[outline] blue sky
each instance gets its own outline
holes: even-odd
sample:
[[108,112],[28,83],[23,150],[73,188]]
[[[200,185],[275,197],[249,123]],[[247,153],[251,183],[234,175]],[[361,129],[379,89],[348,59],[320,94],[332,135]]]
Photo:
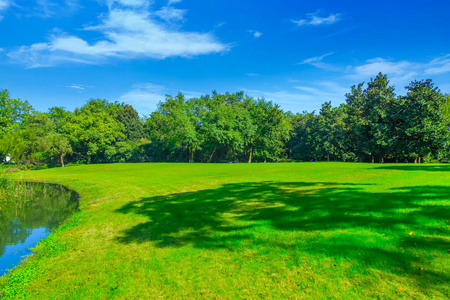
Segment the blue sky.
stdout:
[[367,81],[379,72],[386,73],[399,94],[404,94],[404,86],[414,79],[431,79],[445,92],[450,92],[450,1],[443,0],[351,1],[294,1],[280,0],[276,1],[158,0],[0,0],[0,88],[7,88],[12,96],[28,100],[38,111],[44,111],[53,106],[62,106],[71,110],[82,105],[91,98],[99,98],[132,104],[141,115],[152,113],[166,94],[176,94],[179,90],[189,97],[210,94],[213,89],[221,93],[241,91],[256,98],[263,97],[277,103],[285,110],[296,112],[319,110],[322,102],[329,101],[335,106],[345,101],[345,93],[349,92],[351,85]]

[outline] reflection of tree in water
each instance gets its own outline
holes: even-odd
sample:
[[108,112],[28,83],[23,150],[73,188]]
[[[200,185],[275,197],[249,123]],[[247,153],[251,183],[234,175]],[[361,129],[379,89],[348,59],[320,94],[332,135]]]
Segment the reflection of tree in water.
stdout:
[[27,183],[25,190],[28,192],[20,198],[4,201],[0,201],[0,256],[3,255],[6,245],[11,244],[16,244],[20,242],[24,242],[31,233],[32,229],[45,227],[50,230],[54,229],[72,213],[78,208],[78,193],[59,185],[49,184]]

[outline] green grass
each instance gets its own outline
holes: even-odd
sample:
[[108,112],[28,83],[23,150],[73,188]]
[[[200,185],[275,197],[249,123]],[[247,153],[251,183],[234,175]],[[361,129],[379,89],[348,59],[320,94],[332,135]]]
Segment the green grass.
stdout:
[[0,279],[0,289],[4,298],[13,297],[78,299],[89,297],[96,299],[189,298],[225,299],[244,298],[315,298],[389,298],[448,298],[450,270],[449,206],[450,202],[450,165],[315,163],[280,163],[276,164],[119,164],[83,166],[24,172],[22,176],[32,180],[60,183],[77,190],[82,197],[81,212],[75,214],[63,227],[39,244],[34,255],[8,275]]

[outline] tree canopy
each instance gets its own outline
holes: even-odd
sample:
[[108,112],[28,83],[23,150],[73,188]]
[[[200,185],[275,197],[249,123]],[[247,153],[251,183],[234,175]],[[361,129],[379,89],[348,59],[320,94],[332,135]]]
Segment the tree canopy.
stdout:
[[131,105],[102,99],[92,99],[72,112],[60,107],[53,107],[44,113],[35,111],[27,101],[11,98],[7,90],[0,90],[0,154],[2,158],[9,154],[14,162],[37,167],[50,166],[63,166],[67,163],[99,163],[157,161],[202,162],[259,162],[287,160],[327,160],[380,162],[389,161],[420,161],[433,159],[446,160],[450,159],[450,95],[441,93],[431,80],[413,81],[406,87],[406,95],[397,95],[386,75],[380,73],[366,84],[360,83],[351,87],[350,92],[345,95],[345,102],[336,108],[325,100],[319,112],[306,112],[294,114],[284,111],[276,104],[270,101],[249,97],[242,92],[220,94],[214,91],[209,95],[188,99],[181,93],[174,96],[167,95],[165,100],[159,103],[157,110],[146,118],[141,118]]

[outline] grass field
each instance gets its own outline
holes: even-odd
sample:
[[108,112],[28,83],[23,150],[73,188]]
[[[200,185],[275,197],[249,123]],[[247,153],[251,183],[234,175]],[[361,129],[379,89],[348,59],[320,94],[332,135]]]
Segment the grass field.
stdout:
[[196,298],[219,299],[250,298],[312,298],[316,299],[331,298],[448,298],[450,294],[450,240],[449,229],[450,209],[450,165],[319,163],[266,164],[118,164],[82,166],[25,172],[20,175],[32,180],[59,183],[74,189],[81,194],[81,210],[56,232],[40,243],[35,254],[7,276],[0,278],[0,290],[4,298],[26,297],[37,299],[78,299],[90,297],[95,299]]

